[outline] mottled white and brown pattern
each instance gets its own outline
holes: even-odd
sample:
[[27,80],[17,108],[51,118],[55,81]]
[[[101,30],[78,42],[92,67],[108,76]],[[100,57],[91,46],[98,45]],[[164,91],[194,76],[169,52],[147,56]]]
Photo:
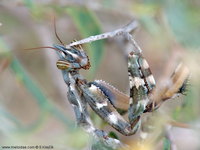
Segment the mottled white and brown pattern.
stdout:
[[[150,112],[156,109],[161,105],[163,101],[175,97],[176,95],[184,92],[186,83],[189,73],[188,69],[184,65],[180,65],[175,71],[170,78],[167,84],[160,88],[156,87],[156,83],[152,74],[147,60],[143,57],[141,53],[137,54],[131,51],[128,57],[128,71],[130,91],[129,95],[123,93],[111,85],[101,80],[97,80],[93,82],[87,82],[79,73],[79,69],[89,69],[90,67],[89,59],[88,57],[80,45],[78,46],[74,46],[70,48],[66,48],[57,44],[54,48],[58,50],[60,59],[57,63],[57,67],[62,70],[64,80],[68,86],[68,98],[74,109],[78,123],[85,127],[87,131],[92,133],[103,138],[107,138],[107,135],[102,131],[94,128],[87,111],[87,104],[105,121],[122,134],[127,136],[135,133],[138,129],[140,125],[141,119],[141,115],[146,112]],[[128,112],[128,121],[121,115],[125,112]]]

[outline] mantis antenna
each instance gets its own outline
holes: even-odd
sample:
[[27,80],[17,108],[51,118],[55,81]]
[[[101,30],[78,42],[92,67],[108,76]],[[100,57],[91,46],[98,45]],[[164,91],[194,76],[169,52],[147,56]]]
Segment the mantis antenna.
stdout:
[[25,49],[23,50],[30,50],[39,49],[46,48],[53,49],[57,51],[59,50],[53,47],[45,46],[42,47],[38,47]]
[[53,18],[54,28],[54,30],[56,37],[63,46],[64,46],[64,44],[59,37],[57,33],[56,26],[55,15]]

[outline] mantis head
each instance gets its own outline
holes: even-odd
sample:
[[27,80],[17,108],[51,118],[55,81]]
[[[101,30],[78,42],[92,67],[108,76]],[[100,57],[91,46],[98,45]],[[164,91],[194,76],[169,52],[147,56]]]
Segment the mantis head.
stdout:
[[58,69],[65,70],[72,70],[81,69],[81,68],[85,69],[85,70],[90,68],[90,64],[89,59],[85,52],[80,45],[76,46],[73,46],[69,48],[67,48],[61,45],[53,45],[54,49],[57,51],[60,58],[57,62],[57,65]]

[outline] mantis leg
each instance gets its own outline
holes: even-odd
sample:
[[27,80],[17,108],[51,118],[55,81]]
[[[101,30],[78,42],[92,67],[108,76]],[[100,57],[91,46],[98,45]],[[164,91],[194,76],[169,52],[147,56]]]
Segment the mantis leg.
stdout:
[[109,98],[98,86],[93,83],[85,85],[84,84],[80,85],[81,88],[84,96],[90,106],[103,120],[109,124],[123,135],[131,135],[135,133],[139,127],[136,125],[132,127],[131,127],[130,123],[125,120],[117,111],[116,109],[111,102]]
[[[68,99],[72,106],[74,110],[77,122],[77,124],[81,127],[87,132],[93,135],[96,139],[96,140],[100,140],[104,142],[107,146],[111,147],[114,149],[119,148],[124,146],[119,140],[108,137],[107,133],[101,130],[95,128],[89,116],[87,109],[87,102],[85,98],[80,91],[80,90],[76,83],[77,79],[78,76],[74,77],[72,74],[67,72],[63,70],[62,73],[63,73],[63,77],[65,81],[68,86],[68,91],[67,93]],[[78,80],[80,80],[79,78]]]
[[135,54],[132,52],[131,51],[128,57],[128,69],[130,85],[130,101],[129,99],[130,106],[128,112],[129,122],[130,120],[131,125],[133,124],[139,120],[141,115],[144,111],[149,101],[148,95],[150,94],[155,86],[155,81],[153,76],[150,70],[149,66],[147,62],[142,56],[142,54]]
[[[149,102],[148,97],[148,95],[152,90],[155,85],[155,82],[147,63],[145,59],[140,55],[135,55],[132,53],[130,53],[128,63],[128,67],[130,83],[130,106],[128,111],[129,113],[129,122],[124,119],[118,112],[116,109],[116,104],[118,104],[114,101],[114,97],[117,95],[113,93],[113,91],[117,92],[117,90],[109,87],[112,87],[107,84],[102,85],[102,82],[96,83],[98,82],[93,82],[89,84],[80,84],[79,86],[83,92],[83,94],[91,108],[104,120],[108,123],[118,131],[124,135],[131,135],[135,133],[139,127],[140,123],[140,116],[144,111],[146,108],[147,103]],[[126,99],[127,99],[125,95],[123,95]]]

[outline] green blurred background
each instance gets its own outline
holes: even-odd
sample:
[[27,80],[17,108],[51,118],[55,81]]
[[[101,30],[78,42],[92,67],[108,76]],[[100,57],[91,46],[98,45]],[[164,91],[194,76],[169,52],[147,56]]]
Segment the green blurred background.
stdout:
[[[156,80],[162,79],[163,76],[170,75],[177,64],[182,61],[190,68],[191,74],[187,95],[183,96],[176,100],[167,102],[159,111],[154,120],[158,122],[164,118],[171,118],[179,122],[190,124],[190,128],[173,127],[170,131],[179,150],[200,150],[200,136],[199,132],[200,122],[200,100],[200,71],[199,67],[200,57],[200,0],[194,0],[98,0],[94,1],[90,0],[0,0],[0,146],[29,145],[51,145],[57,150],[70,150],[89,149],[91,142],[90,138],[80,129],[76,128],[75,120],[73,111],[66,97],[66,86],[63,81],[61,73],[56,67],[57,56],[53,50],[25,50],[23,49],[44,46],[50,46],[58,42],[55,37],[53,23],[53,18],[55,15],[58,34],[64,43],[68,44],[75,39],[79,40],[86,37],[114,30],[125,25],[134,19],[138,20],[140,25],[134,33],[134,36],[143,50],[144,55],[150,65]],[[97,79],[102,79],[112,84],[122,91],[128,93],[128,82],[127,63],[123,53],[128,49],[127,43],[121,38],[115,38],[96,42],[84,45],[92,65],[91,71],[82,71],[82,74],[90,81]],[[127,137],[122,136],[102,122],[100,118],[91,112],[92,119],[97,127],[109,131],[113,130],[117,135],[120,140],[126,143],[134,143],[134,140],[138,138],[138,135]],[[164,129],[160,127],[161,133],[154,134],[153,149],[168,149],[169,145],[164,137]]]

